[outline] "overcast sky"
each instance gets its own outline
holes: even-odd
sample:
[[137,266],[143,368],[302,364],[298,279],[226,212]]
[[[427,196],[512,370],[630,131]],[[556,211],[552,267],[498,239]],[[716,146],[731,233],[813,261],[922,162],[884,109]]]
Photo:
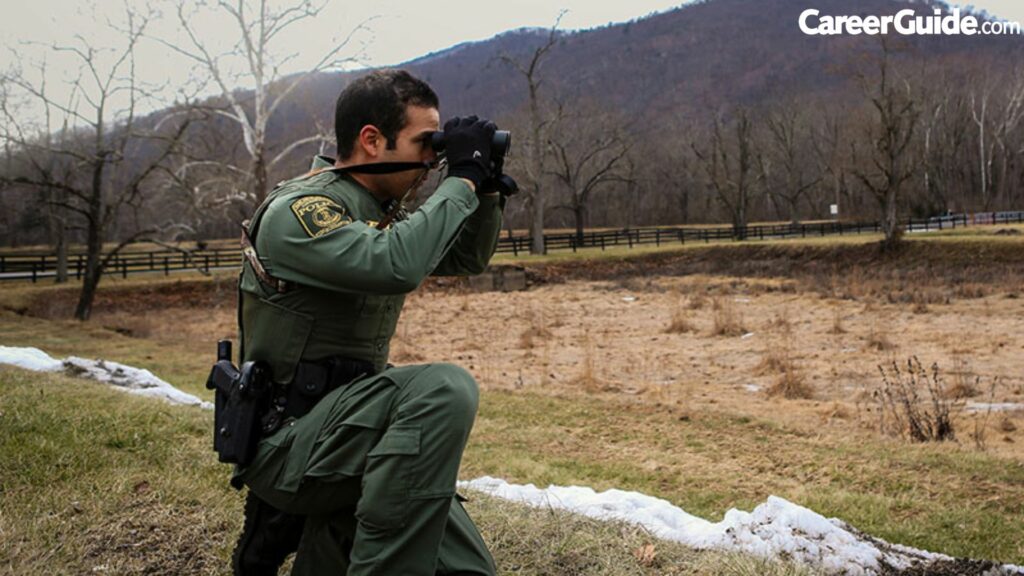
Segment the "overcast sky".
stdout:
[[[359,40],[346,54],[353,55],[361,51],[363,64],[376,66],[396,64],[467,41],[483,40],[505,31],[523,27],[550,27],[561,9],[568,10],[562,21],[562,29],[584,29],[627,20],[680,6],[682,0],[624,0],[606,1],[584,0],[516,0],[497,1],[437,0],[429,2],[414,2],[407,0],[365,0],[358,2],[331,0],[323,16],[314,21],[304,22],[292,28],[290,35],[279,37],[278,54],[296,54],[287,71],[297,71],[307,67],[356,25],[367,20],[368,33],[360,35]],[[81,0],[31,0],[22,2],[7,2],[0,23],[0,69],[6,69],[13,63],[30,59],[42,49],[25,46],[19,42],[65,43],[77,33],[94,43],[102,43],[106,37],[104,22],[108,15],[115,17],[123,13],[123,0],[98,0],[91,6]],[[183,82],[187,66],[169,56],[166,48],[150,43],[140,49],[140,75],[146,80],[174,85]],[[1024,22],[1024,0],[977,0],[974,5],[1000,18]],[[178,32],[175,19],[167,17],[155,23],[152,32],[173,39]],[[211,19],[202,23],[203,30],[215,38],[222,26],[230,26],[228,22]],[[130,6],[161,6],[161,0],[125,0]],[[59,60],[51,56],[50,68],[59,68]]]

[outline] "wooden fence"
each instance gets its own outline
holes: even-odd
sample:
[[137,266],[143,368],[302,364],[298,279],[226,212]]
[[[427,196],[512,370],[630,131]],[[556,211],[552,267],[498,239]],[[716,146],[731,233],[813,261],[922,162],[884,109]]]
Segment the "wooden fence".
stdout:
[[[573,233],[545,234],[544,239],[545,251],[590,248],[604,249],[621,246],[678,244],[770,239],[819,237],[881,232],[880,223],[832,222],[802,224],[751,225],[740,231],[730,227],[652,227],[584,232],[580,237]],[[188,252],[169,250],[142,252],[126,251],[112,258],[104,273],[124,277],[137,273],[162,273],[166,275],[173,271],[239,268],[242,260],[238,249],[208,249]],[[902,224],[905,231],[911,232],[944,230],[967,226],[1024,223],[1024,211],[952,215],[919,220],[909,219]],[[57,259],[53,253],[0,253],[0,280],[29,279],[35,282],[41,278],[55,276]],[[517,255],[529,252],[531,237],[523,235],[506,235],[499,239],[497,252]],[[80,279],[85,269],[85,254],[70,254],[68,258],[68,274]]]

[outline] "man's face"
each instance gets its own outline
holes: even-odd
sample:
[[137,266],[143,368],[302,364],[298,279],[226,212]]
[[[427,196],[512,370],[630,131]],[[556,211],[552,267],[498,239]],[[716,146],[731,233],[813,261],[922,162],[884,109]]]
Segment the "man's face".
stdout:
[[[436,154],[430,145],[431,134],[439,129],[439,113],[436,108],[410,105],[406,109],[406,123],[403,129],[397,133],[393,149],[383,149],[379,157],[380,162],[431,162],[435,160]],[[389,198],[401,198],[412,186],[421,184],[425,174],[420,169],[379,176],[378,190]]]

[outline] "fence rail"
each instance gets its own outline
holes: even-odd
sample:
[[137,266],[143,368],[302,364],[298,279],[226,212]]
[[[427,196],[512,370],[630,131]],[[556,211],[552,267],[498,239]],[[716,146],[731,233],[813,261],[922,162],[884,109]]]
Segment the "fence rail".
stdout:
[[[697,228],[689,227],[654,227],[584,232],[581,236],[574,233],[545,234],[544,239],[545,251],[590,248],[604,249],[621,246],[703,243],[714,241],[741,241],[747,239],[770,239],[819,237],[881,232],[880,223],[820,222],[805,224],[752,225],[740,230],[730,227]],[[241,267],[242,260],[239,249],[209,249],[188,252],[169,250],[142,252],[124,252],[112,258],[104,274],[126,276],[137,273],[163,273],[168,276],[172,271],[191,270],[209,270]],[[906,232],[934,231],[960,228],[975,225],[1024,224],[1024,211],[952,215],[905,221],[902,225]],[[0,280],[30,279],[34,282],[56,274],[57,258],[55,254],[0,253]],[[506,235],[499,239],[497,252],[517,255],[529,252],[531,241],[529,236]],[[86,268],[86,255],[70,254],[67,268],[69,277],[81,278]]]

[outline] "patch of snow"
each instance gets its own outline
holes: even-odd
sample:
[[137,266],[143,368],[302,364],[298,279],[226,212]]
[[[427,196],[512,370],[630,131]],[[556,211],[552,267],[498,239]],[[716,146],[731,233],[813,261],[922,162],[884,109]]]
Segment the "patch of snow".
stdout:
[[[829,574],[869,575],[892,569],[901,570],[935,561],[949,561],[951,557],[896,545],[862,534],[838,519],[828,519],[808,509],[773,495],[751,512],[730,509],[720,522],[714,523],[692,515],[664,500],[639,493],[614,489],[599,493],[590,488],[574,486],[550,486],[542,490],[532,484],[515,485],[490,476],[459,482],[459,487],[479,491],[532,506],[562,509],[593,518],[623,520],[641,525],[658,537],[679,542],[696,549],[720,549],[744,552],[764,557],[786,557]],[[1017,566],[1002,566],[997,574],[1024,574]]]
[[0,363],[13,365],[22,368],[35,371],[58,371],[64,368],[61,361],[53,358],[44,352],[36,348],[26,347],[14,347],[0,346]]
[[67,370],[71,374],[107,383],[115,387],[138,395],[163,399],[171,403],[198,406],[204,409],[213,409],[212,403],[203,401],[196,396],[183,392],[172,385],[153,375],[150,371],[104,360],[88,360],[72,356],[65,359],[64,364]]
[[633,296],[624,296],[623,298],[622,296],[622,301],[627,302],[633,302],[637,300],[637,298]]
[[985,403],[969,401],[966,405],[966,412],[985,412],[990,410],[994,412],[1007,411],[1015,411],[1020,410],[1024,411],[1024,403]]
[[750,332],[746,333],[741,336],[741,339],[748,339],[754,336],[754,333]]
[[745,384],[744,389],[749,392],[754,393],[761,391],[762,387],[756,384]]
[[60,361],[35,348],[0,347],[0,363],[5,363],[36,371],[66,371],[69,375],[82,377],[110,384],[117,389],[144,396],[162,399],[171,403],[194,406],[198,406],[203,409],[213,409],[213,403],[203,401],[196,396],[183,392],[167,382],[157,377],[147,370],[104,360],[88,360],[72,356]]
[[752,301],[748,298],[735,298],[734,301],[740,303],[749,303]]

